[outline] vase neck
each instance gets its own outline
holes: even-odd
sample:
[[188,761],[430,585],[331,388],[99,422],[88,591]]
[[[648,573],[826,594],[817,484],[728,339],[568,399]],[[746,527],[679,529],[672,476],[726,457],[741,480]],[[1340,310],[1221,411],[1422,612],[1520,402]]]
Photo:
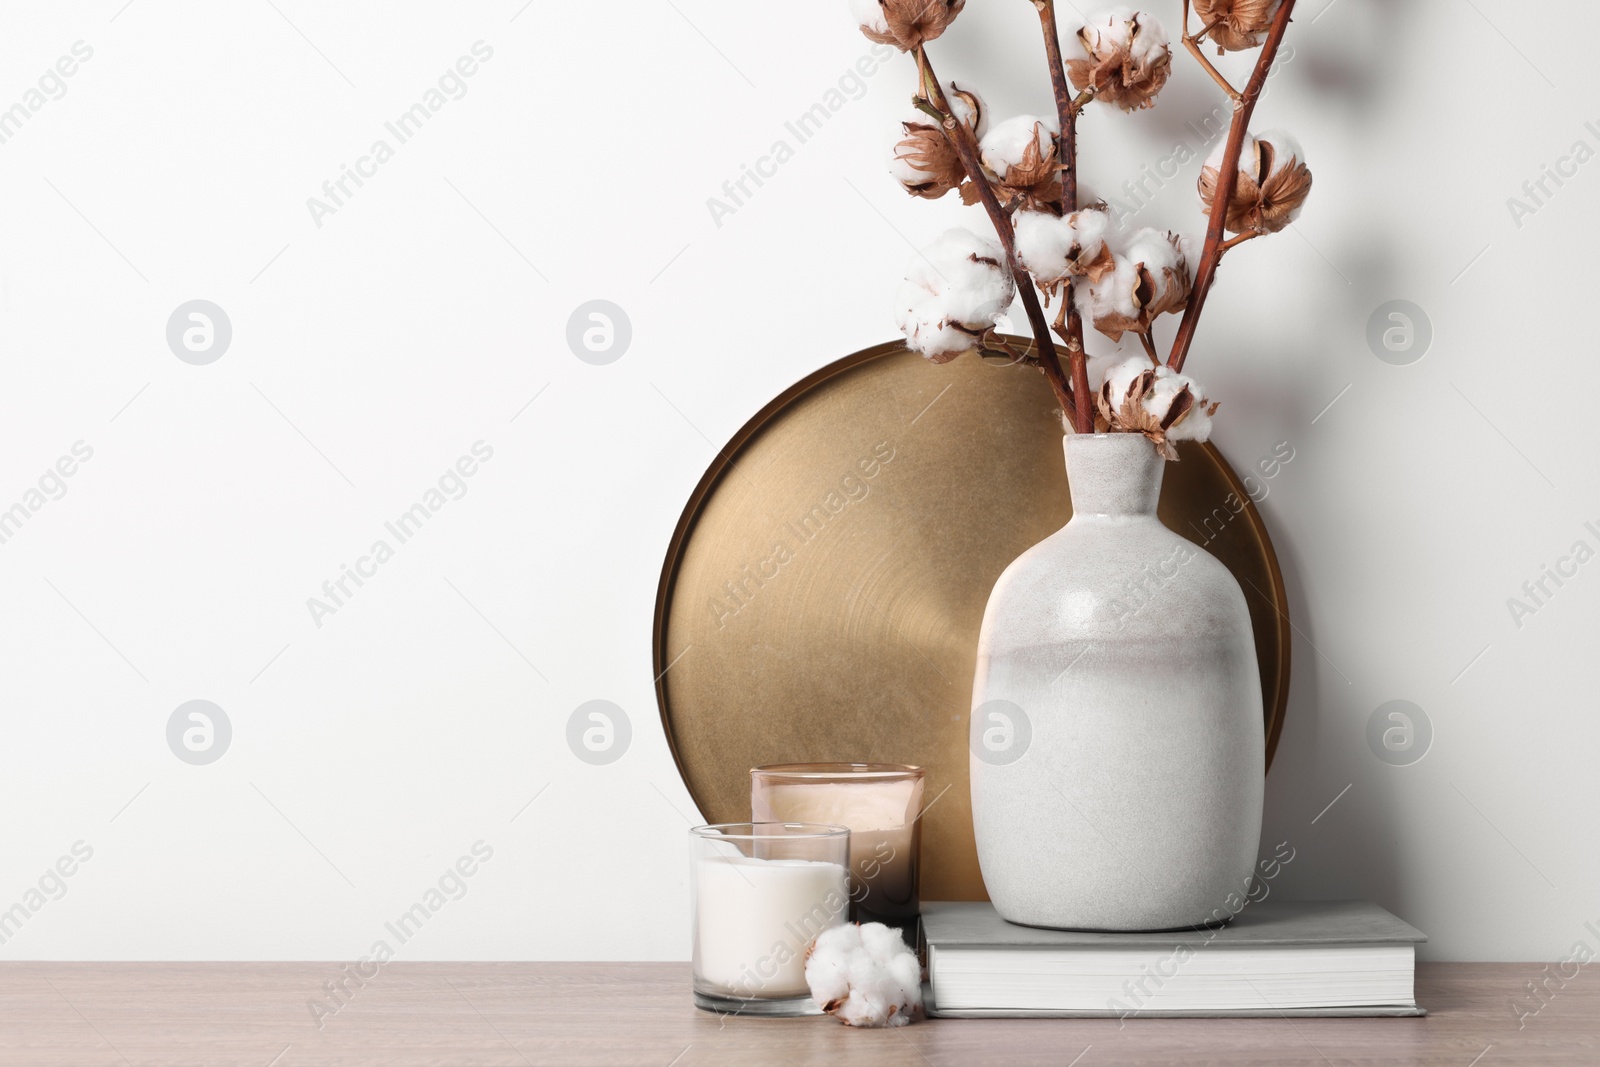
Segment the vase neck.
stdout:
[[1117,517],[1156,514],[1165,463],[1151,442],[1142,435],[1134,433],[1110,434],[1069,434],[1063,439],[1074,518],[1081,516]]

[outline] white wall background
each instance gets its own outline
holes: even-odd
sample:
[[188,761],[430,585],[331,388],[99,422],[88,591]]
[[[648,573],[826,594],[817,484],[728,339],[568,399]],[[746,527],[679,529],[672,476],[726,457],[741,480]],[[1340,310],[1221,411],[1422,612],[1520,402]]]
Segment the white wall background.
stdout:
[[[0,958],[357,958],[477,840],[494,853],[399,958],[684,958],[687,946],[684,828],[697,819],[656,723],[649,649],[650,613],[668,533],[715,448],[772,395],[821,364],[892,336],[886,298],[915,243],[977,209],[909,200],[881,166],[912,77],[901,59],[864,80],[816,137],[798,146],[784,124],[823,99],[870,49],[836,7],[705,0],[313,4],[300,0],[98,0],[6,6],[0,17],[0,109],[18,101],[80,40],[93,56],[0,147],[0,509],[18,502],[80,440],[94,453],[0,548],[0,909],[20,901],[79,840],[94,853],[0,948]],[[1429,932],[1433,959],[1557,959],[1597,920],[1595,648],[1600,562],[1590,563],[1518,627],[1506,601],[1580,539],[1600,548],[1600,480],[1593,461],[1595,259],[1600,163],[1587,163],[1519,221],[1506,203],[1580,142],[1600,150],[1600,76],[1578,43],[1600,35],[1600,11],[1579,3],[1305,1],[1256,126],[1292,126],[1306,148],[1317,188],[1297,229],[1229,257],[1190,366],[1224,402],[1216,440],[1242,466],[1287,440],[1296,453],[1263,502],[1292,588],[1296,627],[1293,703],[1269,785],[1268,843],[1293,842],[1283,893],[1373,897]],[[1001,114],[1049,106],[1032,9],[1020,0],[975,0],[935,53],[945,75],[972,79]],[[1103,194],[1169,154],[1222,98],[1183,60],[1155,111],[1128,118],[1095,112],[1082,129],[1087,181]],[[337,612],[314,625],[306,604],[480,440],[494,457]],[[419,133],[319,227],[306,205],[481,40],[494,53]],[[615,764],[588,766],[566,746],[567,717],[589,699],[616,701],[632,720],[632,745]],[[1381,762],[1365,740],[1372,711],[1393,698],[1416,702],[1435,734],[1427,758],[1406,767]],[[172,310],[197,297],[222,306],[234,329],[229,350],[206,367],[177,360],[164,337]],[[225,708],[234,736],[222,760],[191,767],[167,748],[167,718],[191,698]],[[1425,359],[1392,367],[1368,349],[1368,316],[1394,298],[1419,304],[1435,332]],[[625,308],[633,342],[610,366],[581,363],[564,340],[568,315],[593,298]],[[719,226],[706,201],[782,138],[795,157]],[[1191,161],[1138,219],[1199,232]],[[1151,1],[1175,25],[1177,0]]]

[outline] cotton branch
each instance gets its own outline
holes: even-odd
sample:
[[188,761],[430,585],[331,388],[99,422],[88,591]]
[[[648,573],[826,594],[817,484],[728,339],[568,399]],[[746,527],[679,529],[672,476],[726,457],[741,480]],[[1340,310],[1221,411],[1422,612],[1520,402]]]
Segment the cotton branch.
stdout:
[[1077,432],[1093,432],[1092,420],[1086,425],[1079,417],[1073,391],[1061,367],[1051,334],[1030,274],[1022,265],[1016,252],[1014,231],[1009,213],[1000,202],[981,164],[975,139],[965,125],[956,119],[923,47],[919,45],[915,50],[922,86],[922,95],[927,104],[937,111],[940,124],[959,156],[965,170],[989,216],[1004,250],[1033,334],[1041,368],[1049,381],[1060,405]]
[[[1033,0],[1039,15],[1058,116],[1059,136],[1058,140],[1062,171],[1062,192],[1061,209],[1063,216],[1077,210],[1077,167],[1075,121],[1082,103],[1075,99],[1067,78],[1061,52],[1053,0]],[[1066,329],[1062,333],[1067,349],[1075,402],[1074,425],[1080,433],[1091,432],[1095,424],[1087,372],[1087,360],[1082,321],[1074,300],[1074,285],[1070,277],[1064,287],[1063,300],[1067,315]]]
[[[1235,110],[1210,210],[1206,236],[1194,282],[1167,362],[1174,370],[1181,371],[1191,346],[1197,325],[1223,253],[1237,241],[1225,242],[1224,237],[1228,206],[1232,201],[1237,185],[1241,152],[1251,116],[1290,21],[1295,0],[1282,0],[1249,80],[1235,102]],[[1187,18],[1184,36],[1187,44]]]
[[1204,54],[1198,43],[1222,21],[1220,18],[1205,26],[1196,35],[1188,32],[1190,0],[1183,0],[1183,33],[1181,39],[1185,47],[1197,61],[1237,105],[1241,99],[1241,95],[1216,68]]
[[1053,0],[1032,0],[1039,16],[1050,73],[1061,139],[1063,202],[1064,213],[1075,210],[1077,178],[1075,152],[1075,140],[1068,132],[1075,130],[1076,107],[1072,88],[1067,78],[1060,48]]

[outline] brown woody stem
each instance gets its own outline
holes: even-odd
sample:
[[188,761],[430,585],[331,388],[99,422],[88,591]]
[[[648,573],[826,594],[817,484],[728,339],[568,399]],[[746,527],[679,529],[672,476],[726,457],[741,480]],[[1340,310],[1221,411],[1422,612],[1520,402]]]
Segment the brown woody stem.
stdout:
[[1219,255],[1239,244],[1262,235],[1261,231],[1253,230],[1249,230],[1239,234],[1223,242],[1219,247]]
[[1175,370],[1181,371],[1192,344],[1197,325],[1223,253],[1226,217],[1237,186],[1239,160],[1251,116],[1288,26],[1296,0],[1282,0],[1251,76],[1235,105],[1235,112],[1230,129],[1210,210],[1206,236],[1194,282],[1167,362]]
[[1022,266],[1016,252],[1014,231],[1009,214],[1001,204],[979,160],[976,142],[970,130],[955,118],[923,46],[915,49],[924,99],[942,113],[941,126],[961,160],[967,176],[977,191],[1004,249],[1018,292],[1027,314],[1041,366],[1064,412],[1078,430],[1073,393],[1062,370],[1044,313],[1030,275]]
[[1138,335],[1148,357],[1154,366],[1160,366],[1161,361],[1151,335],[1147,332],[1141,332]]
[[1002,336],[995,334],[991,339],[1004,353],[1011,357],[1013,364],[1020,364],[1038,365],[1038,361],[1026,351],[1020,351]]
[[1240,94],[1215,67],[1203,53],[1198,43],[1223,20],[1219,19],[1207,25],[1195,34],[1188,33],[1189,2],[1185,0],[1183,16],[1184,31],[1182,41],[1186,48],[1197,61],[1237,105],[1240,100]]
[[[1060,44],[1053,0],[1034,0],[1039,17],[1058,115],[1062,186],[1061,212],[1064,216],[1077,210],[1077,163],[1075,122],[1083,102],[1075,99],[1066,75]],[[1094,423],[1081,318],[1075,307],[1073,282],[1069,279],[1063,289],[1063,304],[1068,314],[1066,340],[1075,406],[1072,423],[1079,433],[1092,433]]]
[[1082,319],[1074,303],[1073,284],[1069,281],[1066,287],[1064,299],[1069,308],[1067,348],[1076,404],[1077,425],[1085,427],[1078,432],[1091,433],[1094,428],[1093,399],[1087,376],[1087,360]]
[[1071,308],[1071,301],[1065,299],[1059,302],[1056,317],[1052,327],[1057,334],[1065,341],[1069,339],[1067,331],[1066,319]]
[[1062,205],[1064,214],[1076,209],[1076,179],[1075,138],[1068,132],[1074,130],[1076,110],[1072,88],[1067,78],[1059,41],[1053,0],[1034,0],[1034,5],[1038,11],[1050,73],[1060,132],[1063,194]]

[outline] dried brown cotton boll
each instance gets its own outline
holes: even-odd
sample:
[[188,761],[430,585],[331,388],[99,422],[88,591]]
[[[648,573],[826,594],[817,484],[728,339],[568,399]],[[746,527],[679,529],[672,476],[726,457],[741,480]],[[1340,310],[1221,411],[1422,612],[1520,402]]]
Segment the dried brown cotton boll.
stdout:
[[1262,35],[1268,32],[1282,0],[1194,0],[1195,11],[1202,25],[1209,28],[1206,35],[1210,41],[1217,45],[1219,54],[1255,48],[1260,45]]
[[1175,443],[1184,440],[1207,441],[1212,428],[1212,417],[1219,405],[1207,398],[1203,387],[1192,379],[1164,365],[1153,366],[1146,356],[1132,357],[1108,369],[1101,387],[1096,393],[1097,425],[1101,432],[1140,432],[1153,442],[1165,459],[1178,459]]
[[[1276,233],[1298,217],[1311,188],[1313,177],[1303,161],[1303,153],[1292,137],[1280,131],[1269,131],[1253,137],[1246,134],[1240,153],[1236,186],[1228,207],[1224,225],[1229,232]],[[1223,141],[1211,154],[1202,170],[1198,184],[1202,204],[1209,215],[1219,181],[1225,146]]]
[[909,121],[901,123],[906,136],[895,145],[889,167],[891,175],[912,195],[935,200],[961,185],[965,179],[965,171],[961,159],[941,127],[925,123]]
[[874,42],[892,44],[904,51],[910,51],[940,36],[963,8],[965,0],[850,0],[851,10],[863,33]]
[[1072,85],[1080,91],[1093,89],[1096,99],[1129,111],[1151,106],[1170,75],[1171,52],[1166,32],[1152,16],[1126,8],[1119,8],[1107,15],[1101,15],[1082,26],[1075,34],[1079,55],[1066,61]]
[[1125,244],[1114,249],[1115,268],[1086,285],[1079,285],[1075,292],[1081,313],[1091,321],[1097,330],[1114,340],[1119,340],[1124,332],[1147,333],[1156,316],[1182,311],[1190,291],[1191,276],[1183,239],[1174,233],[1144,227],[1132,235]]
[[[979,145],[982,163],[997,179],[996,193],[1007,205],[1020,199],[1024,206],[1040,210],[1052,210],[1061,197],[1059,151],[1055,119],[1019,115],[998,123],[985,134]],[[977,189],[970,186],[963,190],[963,197],[969,205],[977,200]]]

